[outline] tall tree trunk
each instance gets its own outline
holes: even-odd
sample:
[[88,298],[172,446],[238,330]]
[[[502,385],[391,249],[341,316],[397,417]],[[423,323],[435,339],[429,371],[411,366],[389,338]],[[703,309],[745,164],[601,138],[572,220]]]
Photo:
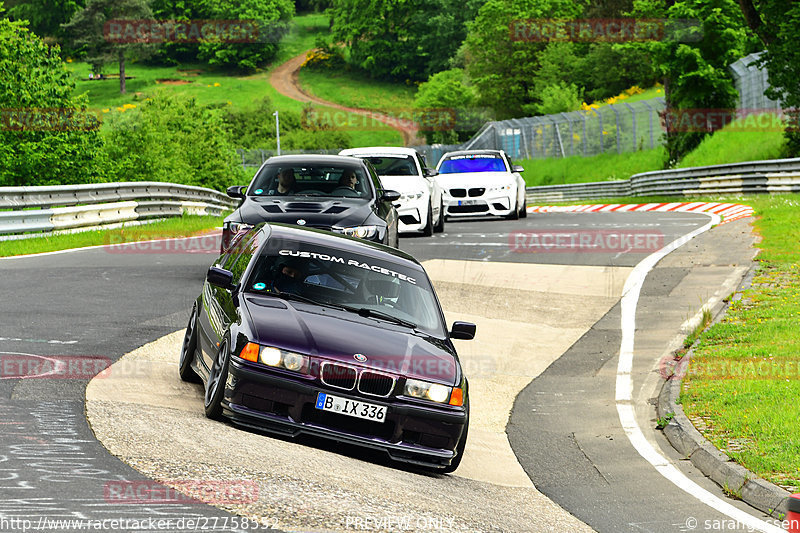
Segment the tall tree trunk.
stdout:
[[124,52],[121,48],[119,51],[119,68],[120,90],[121,94],[125,94],[126,92],[125,66],[125,61]]

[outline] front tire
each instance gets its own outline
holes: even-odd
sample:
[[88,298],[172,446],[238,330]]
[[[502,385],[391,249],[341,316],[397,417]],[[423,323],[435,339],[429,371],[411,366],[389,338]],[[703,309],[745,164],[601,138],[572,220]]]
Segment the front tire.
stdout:
[[429,208],[426,219],[426,225],[422,231],[423,235],[427,237],[432,236],[434,230],[433,223],[432,206],[429,205]]
[[196,383],[201,381],[198,376],[192,368],[197,348],[197,308],[195,303],[187,327],[182,346],[179,363],[179,375],[182,381]]
[[514,208],[511,213],[509,213],[506,217],[507,219],[512,220],[516,220],[518,219],[520,215],[519,210],[519,203],[517,199]]
[[222,401],[224,394],[227,380],[230,357],[229,356],[229,345],[227,340],[222,343],[209,372],[208,381],[205,394],[204,408],[207,417],[213,419],[220,419],[222,412]]
[[437,223],[434,227],[434,233],[442,233],[444,230],[445,219],[443,201],[440,205],[440,214],[439,219]]

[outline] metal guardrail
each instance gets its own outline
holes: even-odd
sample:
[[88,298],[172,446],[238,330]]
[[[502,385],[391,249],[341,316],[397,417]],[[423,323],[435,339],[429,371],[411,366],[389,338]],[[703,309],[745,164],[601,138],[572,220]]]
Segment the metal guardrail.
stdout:
[[574,201],[601,198],[610,198],[628,196],[688,196],[708,194],[751,194],[800,192],[800,158],[748,162],[658,171],[637,174],[626,180],[533,187],[527,187],[527,199],[529,203]]
[[160,182],[124,182],[75,185],[24,187],[0,187],[0,235],[7,235],[93,227],[145,219],[178,216],[183,214],[218,215],[236,207],[236,201],[215,190],[193,186]]

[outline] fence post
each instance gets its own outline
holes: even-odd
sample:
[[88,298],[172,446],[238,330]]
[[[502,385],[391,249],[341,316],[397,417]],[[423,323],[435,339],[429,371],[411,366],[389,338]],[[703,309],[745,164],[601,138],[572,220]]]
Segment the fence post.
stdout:
[[616,145],[618,154],[621,153],[621,140],[620,127],[619,112],[614,104],[610,104],[609,106],[615,114]]
[[566,113],[562,112],[561,115],[566,121],[569,127],[570,147],[570,156],[574,155],[574,148],[573,125],[571,119],[570,121],[570,116]]
[[653,113],[654,111],[651,105],[645,100],[641,102],[648,108],[649,126],[650,149],[654,149],[654,134]]
[[636,119],[636,113],[634,109],[631,105],[626,102],[622,102],[628,109],[631,115],[632,125],[632,151],[637,151],[637,142]]

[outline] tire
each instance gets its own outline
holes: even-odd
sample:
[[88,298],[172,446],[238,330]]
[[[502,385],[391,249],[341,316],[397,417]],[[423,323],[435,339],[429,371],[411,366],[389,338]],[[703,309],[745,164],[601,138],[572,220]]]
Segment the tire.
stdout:
[[439,220],[435,226],[434,227],[434,232],[437,233],[442,233],[444,230],[445,219],[443,203],[441,203],[440,206],[440,213]]
[[429,208],[427,216],[426,225],[422,231],[423,235],[427,237],[432,236],[434,231],[433,223],[432,206],[429,205]]
[[179,363],[179,375],[182,381],[196,383],[201,382],[199,377],[192,368],[197,348],[197,309],[195,303],[187,327],[182,346]]
[[506,219],[511,220],[516,220],[518,219],[520,215],[519,210],[519,203],[517,202],[512,212],[507,215],[506,214]]
[[439,470],[440,473],[447,474],[454,472],[458,468],[463,457],[468,435],[469,423],[469,419],[467,419],[461,438],[458,443],[455,450],[456,451],[456,455],[451,462],[451,464]]
[[520,211],[519,218],[527,218],[527,205],[526,201],[524,201]]
[[217,419],[221,418],[222,410],[222,399],[224,395],[228,372],[229,363],[230,359],[229,354],[229,345],[227,339],[222,343],[209,372],[208,381],[204,398],[204,406],[206,417],[213,419]]

